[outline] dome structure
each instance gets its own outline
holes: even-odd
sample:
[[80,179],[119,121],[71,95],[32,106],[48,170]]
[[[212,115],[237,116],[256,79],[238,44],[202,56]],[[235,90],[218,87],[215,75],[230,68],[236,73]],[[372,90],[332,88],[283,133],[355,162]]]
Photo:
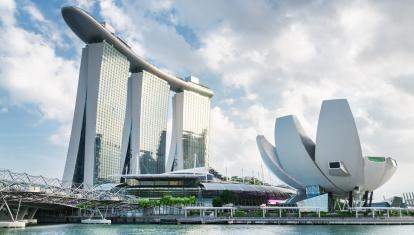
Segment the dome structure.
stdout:
[[397,163],[393,158],[374,156],[363,156],[359,136],[351,110],[346,99],[323,100],[318,123],[316,142],[306,135],[297,118],[292,115],[276,118],[275,131],[275,147],[260,134],[256,139],[258,148],[264,163],[276,176],[290,186],[297,189],[302,198],[307,199],[327,193],[330,197],[347,198],[350,206],[361,205],[369,205],[372,200],[372,192],[387,182],[397,170]]

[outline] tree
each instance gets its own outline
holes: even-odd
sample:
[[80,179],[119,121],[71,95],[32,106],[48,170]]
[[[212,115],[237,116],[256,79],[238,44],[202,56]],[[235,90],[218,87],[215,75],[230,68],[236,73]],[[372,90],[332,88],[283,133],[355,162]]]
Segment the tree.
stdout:
[[212,205],[215,207],[222,207],[223,203],[222,199],[219,197],[215,197],[214,199],[213,197]]
[[233,194],[232,192],[228,190],[224,190],[220,195],[221,196],[219,196],[223,204],[227,204],[233,202],[234,199]]

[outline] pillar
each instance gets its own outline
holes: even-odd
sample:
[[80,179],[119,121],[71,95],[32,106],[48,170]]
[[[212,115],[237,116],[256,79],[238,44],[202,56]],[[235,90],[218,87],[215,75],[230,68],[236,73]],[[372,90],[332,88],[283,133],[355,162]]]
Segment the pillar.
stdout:
[[28,211],[28,207],[21,207],[16,217],[16,220],[21,221],[19,220],[23,220],[25,215],[26,215]]
[[36,208],[31,208],[28,213],[27,218],[29,219],[33,219],[38,209]]
[[349,191],[348,200],[348,205],[351,209],[353,206],[353,191]]
[[370,193],[369,206],[370,208],[372,206],[373,192],[372,190]]
[[367,207],[368,205],[368,193],[370,192],[366,191],[365,190],[363,198],[364,202],[363,207]]

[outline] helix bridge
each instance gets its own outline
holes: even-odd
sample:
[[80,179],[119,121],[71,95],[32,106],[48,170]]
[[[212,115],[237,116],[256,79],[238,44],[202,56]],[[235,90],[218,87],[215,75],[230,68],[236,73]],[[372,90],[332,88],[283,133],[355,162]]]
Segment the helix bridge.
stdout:
[[5,169],[0,169],[0,217],[8,217],[8,220],[15,221],[26,219],[32,219],[39,209],[49,210],[74,209],[81,209],[98,211],[103,208],[119,208],[128,206],[128,199],[120,188],[110,186],[115,184],[98,185],[91,187],[82,184],[76,185],[68,184],[56,178],[49,178],[41,176],[35,176],[24,173],[18,173]]

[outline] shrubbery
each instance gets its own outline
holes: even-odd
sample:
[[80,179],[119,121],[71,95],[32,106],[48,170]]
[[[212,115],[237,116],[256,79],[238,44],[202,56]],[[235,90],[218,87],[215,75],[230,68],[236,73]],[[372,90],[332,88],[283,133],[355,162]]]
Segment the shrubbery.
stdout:
[[225,204],[228,204],[233,202],[234,201],[234,197],[232,192],[228,190],[224,190],[224,191],[220,193],[220,195],[214,198],[213,199],[212,203],[214,207],[221,207]]
[[184,205],[192,205],[196,204],[196,200],[195,196],[183,197],[179,197],[165,196],[160,199],[149,199],[145,198],[137,200],[137,204],[141,207],[144,208],[160,206],[165,206]]

